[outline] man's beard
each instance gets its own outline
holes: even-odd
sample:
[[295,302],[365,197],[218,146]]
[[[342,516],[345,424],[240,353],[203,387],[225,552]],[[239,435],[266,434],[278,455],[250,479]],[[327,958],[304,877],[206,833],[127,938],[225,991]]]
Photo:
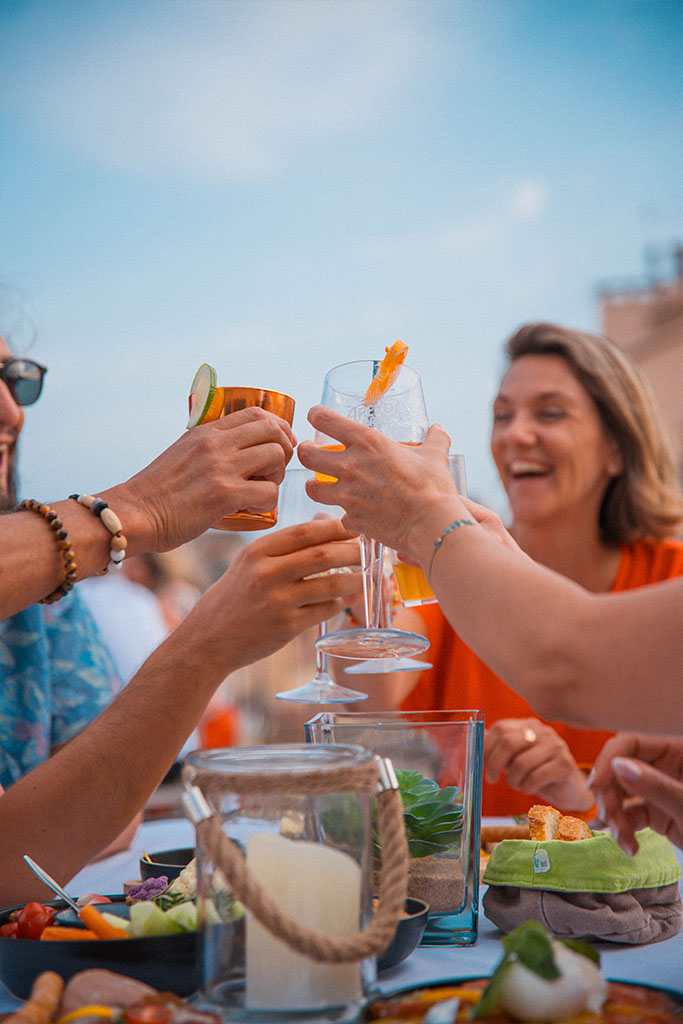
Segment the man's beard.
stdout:
[[7,481],[7,490],[0,492],[0,511],[6,511],[11,510],[17,505],[17,473],[16,469],[17,461],[17,448],[16,442],[13,449],[9,456],[9,463]]

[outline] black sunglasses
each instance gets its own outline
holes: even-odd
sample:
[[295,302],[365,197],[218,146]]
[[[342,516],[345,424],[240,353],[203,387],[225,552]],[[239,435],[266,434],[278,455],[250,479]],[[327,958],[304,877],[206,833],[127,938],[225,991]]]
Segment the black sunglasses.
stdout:
[[42,392],[43,380],[47,368],[34,361],[16,357],[5,360],[0,366],[0,378],[7,386],[15,402],[20,406],[27,406],[36,402]]

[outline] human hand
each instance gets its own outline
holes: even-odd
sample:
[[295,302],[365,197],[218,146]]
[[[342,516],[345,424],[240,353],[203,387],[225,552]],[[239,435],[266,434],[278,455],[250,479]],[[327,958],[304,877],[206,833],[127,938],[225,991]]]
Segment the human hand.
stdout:
[[473,519],[484,528],[489,535],[493,537],[506,547],[521,553],[521,550],[497,515],[487,507],[463,497],[462,500]]
[[121,519],[133,553],[140,551],[164,551],[174,548],[204,532],[222,517],[243,508],[267,512],[277,505],[278,488],[297,441],[286,421],[257,407],[251,407],[188,430],[148,466],[126,482],[101,494]]
[[679,847],[683,849],[683,737],[623,733],[614,737],[606,743],[597,759],[589,780],[597,798],[600,817],[610,828],[615,839],[627,854],[633,855],[639,847],[634,832],[648,826],[666,836]]
[[[259,537],[243,548],[224,576],[206,592],[178,628],[190,630],[195,642],[200,639],[203,660],[210,659],[231,671],[267,656],[308,628],[330,618],[342,610],[351,594],[356,594],[361,585],[359,569],[360,552],[357,540],[346,531],[337,519],[317,519]],[[328,572],[350,566],[351,572]]]
[[593,799],[586,789],[586,777],[576,764],[567,744],[552,727],[535,718],[510,718],[498,720],[486,730],[484,742],[484,762],[487,781],[494,783],[504,774],[509,785],[528,794],[535,794],[562,810],[586,810],[592,806]]
[[300,443],[298,450],[300,462],[308,468],[334,478],[336,482],[313,480],[306,484],[310,496],[323,504],[335,504],[347,509],[343,521],[347,529],[373,537],[419,560],[424,553],[425,517],[433,506],[446,504],[451,507],[460,500],[449,472],[447,458],[450,442],[448,435],[439,427],[432,425],[423,444],[414,446],[401,445],[377,431],[321,406],[314,406],[307,416],[315,429],[344,444],[344,451],[334,451],[321,448],[309,441]]

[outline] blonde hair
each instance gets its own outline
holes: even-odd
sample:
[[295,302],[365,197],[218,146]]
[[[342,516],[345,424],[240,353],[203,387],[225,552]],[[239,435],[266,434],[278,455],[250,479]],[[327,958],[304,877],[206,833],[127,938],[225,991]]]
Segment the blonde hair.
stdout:
[[509,365],[524,355],[557,355],[564,359],[593,400],[605,429],[617,445],[623,464],[622,472],[609,483],[600,508],[599,525],[602,540],[607,544],[631,543],[646,537],[661,539],[673,535],[683,522],[683,502],[675,471],[673,459],[658,418],[650,389],[630,359],[608,339],[588,333],[567,329],[551,323],[531,323],[521,327],[506,341],[505,350]]

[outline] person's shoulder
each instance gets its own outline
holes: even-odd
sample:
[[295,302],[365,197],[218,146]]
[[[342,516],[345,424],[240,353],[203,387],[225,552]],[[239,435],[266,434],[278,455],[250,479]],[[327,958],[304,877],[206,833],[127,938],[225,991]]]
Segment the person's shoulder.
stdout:
[[622,556],[620,568],[614,589],[619,590],[662,581],[683,575],[683,540],[676,538],[668,538],[660,540],[649,538],[644,538],[622,548]]

